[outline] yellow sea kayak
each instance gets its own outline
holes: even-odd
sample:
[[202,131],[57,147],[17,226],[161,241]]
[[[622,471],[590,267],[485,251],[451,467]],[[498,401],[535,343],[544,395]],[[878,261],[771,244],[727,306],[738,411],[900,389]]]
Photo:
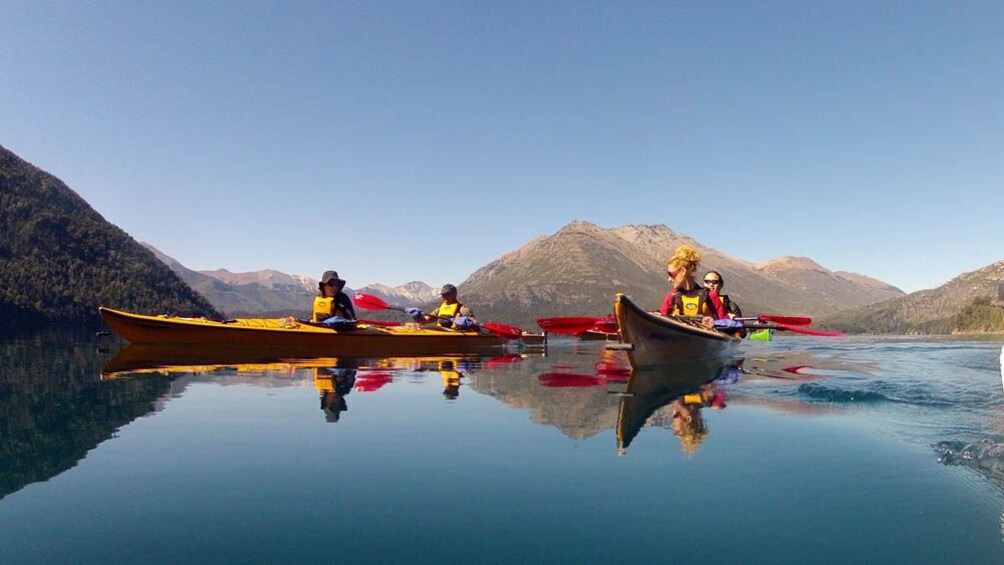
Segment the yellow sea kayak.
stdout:
[[392,327],[380,327],[361,324],[352,329],[336,329],[309,324],[289,318],[281,319],[239,319],[224,322],[199,318],[185,318],[163,315],[156,316],[142,315],[101,307],[98,311],[111,328],[129,342],[136,344],[171,345],[190,345],[247,348],[267,348],[271,351],[281,350],[284,354],[307,356],[364,356],[460,354],[497,351],[506,341],[495,335],[471,331],[461,331],[436,327],[418,327],[411,325]]

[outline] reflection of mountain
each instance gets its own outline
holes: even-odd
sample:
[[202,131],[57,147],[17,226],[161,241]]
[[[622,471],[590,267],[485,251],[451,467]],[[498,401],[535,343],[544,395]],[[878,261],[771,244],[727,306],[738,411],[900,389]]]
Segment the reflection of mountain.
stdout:
[[558,428],[566,435],[574,439],[583,439],[614,427],[617,419],[618,396],[608,393],[609,386],[597,386],[578,388],[546,388],[541,386],[535,378],[515,378],[510,375],[498,376],[491,373],[468,374],[470,387],[475,391],[492,396],[511,407],[528,411],[533,421],[540,425],[552,425]]
[[51,335],[0,342],[0,499],[32,483],[45,481],[73,467],[90,450],[111,437],[118,429],[139,417],[154,412],[156,401],[170,389],[167,378],[150,378],[112,382],[99,382],[100,361],[90,347],[80,345],[82,336]]
[[[705,365],[683,365],[660,372],[636,373],[629,379],[625,396],[625,383],[606,379],[601,375],[594,377],[595,386],[583,386],[590,377],[568,372],[567,386],[543,386],[538,379],[514,378],[510,375],[498,376],[492,373],[476,373],[468,375],[472,390],[495,397],[510,407],[528,411],[533,422],[542,425],[553,425],[573,439],[585,439],[611,428],[617,428],[620,446],[625,448],[644,425],[663,425],[667,422],[653,416],[657,409],[671,402],[677,397],[694,390],[717,377],[721,369],[721,364]],[[561,381],[562,371],[545,373],[548,382]]]
[[[260,366],[250,375],[233,366],[187,366],[184,370],[144,371],[133,378],[99,379],[105,357],[96,353],[92,334],[49,334],[3,339],[0,343],[0,500],[32,483],[46,481],[72,468],[93,449],[137,418],[159,411],[168,400],[183,393],[191,382],[211,382],[220,386],[253,384],[260,387],[316,387],[313,366],[343,364],[334,359],[321,359],[314,362]],[[234,360],[213,358],[217,362]]]

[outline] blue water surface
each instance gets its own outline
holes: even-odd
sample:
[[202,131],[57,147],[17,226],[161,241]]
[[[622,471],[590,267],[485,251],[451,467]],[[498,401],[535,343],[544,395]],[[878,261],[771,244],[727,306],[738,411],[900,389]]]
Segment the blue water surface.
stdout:
[[[1002,480],[993,446],[1004,440],[999,342],[900,338],[785,339],[746,348],[742,377],[672,398],[674,371],[648,379],[649,393],[625,380],[624,360],[604,351],[603,343],[552,342],[547,351],[527,350],[485,359],[355,360],[344,373],[345,361],[195,367],[100,374],[109,357],[82,336],[8,339],[0,386],[4,438],[0,442],[0,563],[270,562],[443,562],[659,561],[773,563],[1000,562],[1004,556]],[[698,432],[678,428],[685,408],[696,415]],[[719,395],[719,407],[691,400],[702,391]],[[638,413],[642,415],[637,434],[623,435]]]

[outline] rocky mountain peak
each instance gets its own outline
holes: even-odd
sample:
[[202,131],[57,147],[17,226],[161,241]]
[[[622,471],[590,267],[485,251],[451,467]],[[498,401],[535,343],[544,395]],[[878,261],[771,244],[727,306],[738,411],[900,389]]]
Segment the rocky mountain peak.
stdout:
[[788,256],[782,256],[754,265],[754,269],[759,270],[782,270],[793,269],[812,270],[824,272],[831,272],[808,257]]
[[615,292],[625,292],[642,304],[657,307],[666,291],[665,262],[677,246],[684,243],[697,247],[703,256],[702,268],[719,270],[728,281],[726,289],[747,311],[813,315],[902,295],[900,290],[880,282],[865,284],[863,280],[839,276],[810,259],[802,257],[782,257],[757,266],[704,245],[663,225],[631,225],[608,229],[583,221],[573,221],[550,236],[539,238],[477,270],[461,286],[467,303],[483,305],[479,309],[517,323],[531,322],[538,317],[557,315],[597,315],[609,312]]

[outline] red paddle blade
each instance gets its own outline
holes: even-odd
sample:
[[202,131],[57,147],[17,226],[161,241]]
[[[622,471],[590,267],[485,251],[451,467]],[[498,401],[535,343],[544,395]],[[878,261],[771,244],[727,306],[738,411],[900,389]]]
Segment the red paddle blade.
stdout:
[[588,387],[597,386],[605,384],[605,380],[601,378],[589,375],[569,373],[545,373],[538,376],[538,381],[541,386],[553,388],[576,387]]
[[483,362],[483,367],[486,369],[496,369],[507,365],[513,363],[522,361],[523,359],[521,355],[513,353],[509,353],[501,356],[489,359]]
[[830,332],[806,328],[775,322],[777,329],[785,330],[803,334],[824,337],[839,337],[847,335],[839,332]]
[[387,373],[370,373],[368,374],[360,375],[355,382],[354,390],[361,392],[372,392],[392,382],[392,376]]
[[801,326],[810,325],[812,322],[812,318],[806,317],[772,315],[771,315],[762,315],[758,316],[759,321],[772,322],[789,325]]
[[595,368],[599,375],[609,380],[626,380],[630,374],[630,368],[620,365],[621,364],[606,361],[603,361],[596,363]]
[[480,325],[481,327],[500,337],[508,339],[519,339],[523,333],[521,329],[513,326],[494,322],[488,322]]
[[600,319],[594,325],[593,329],[600,332],[610,334],[616,334],[618,331],[618,325],[615,316],[608,316]]
[[354,301],[356,305],[363,309],[370,310],[385,310],[390,309],[390,305],[378,297],[364,293],[358,292],[354,295]]
[[364,324],[372,326],[383,327],[397,327],[401,325],[400,322],[394,321],[373,320],[363,319],[357,319],[358,322]]
[[567,334],[578,334],[593,329],[596,324],[603,319],[592,317],[554,317],[552,318],[542,318],[537,320],[537,324],[545,331],[550,333]]

